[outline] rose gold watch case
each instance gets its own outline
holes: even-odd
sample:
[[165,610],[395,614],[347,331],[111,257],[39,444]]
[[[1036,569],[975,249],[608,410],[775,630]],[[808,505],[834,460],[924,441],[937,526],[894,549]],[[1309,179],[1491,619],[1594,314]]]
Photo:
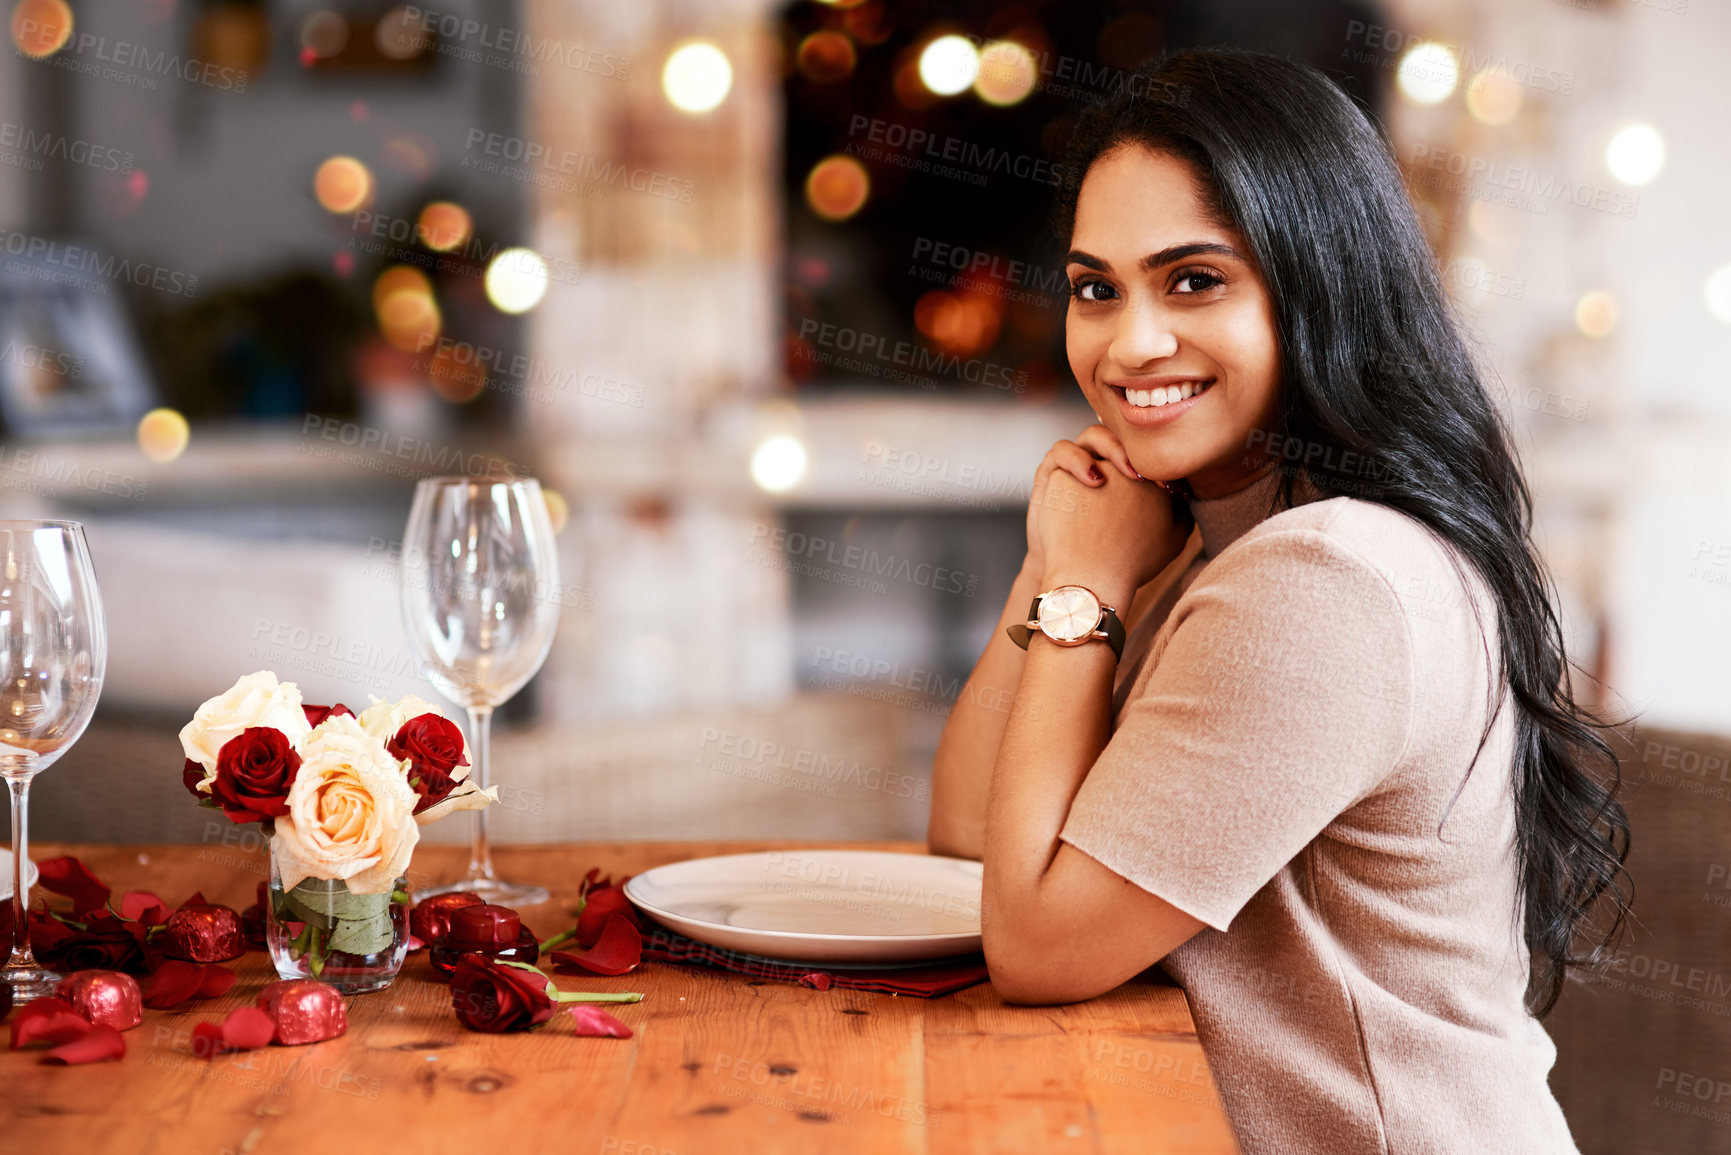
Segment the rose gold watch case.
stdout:
[[[1079,585],[1068,585],[1056,587],[1042,595],[1041,616],[1029,623],[1030,629],[1036,629],[1056,645],[1068,647],[1080,646],[1103,636],[1101,627],[1107,608],[1091,590]],[[1094,620],[1085,632],[1073,638],[1060,637],[1047,630],[1043,617],[1045,608],[1049,601],[1055,595],[1072,591],[1084,594],[1094,604]]]

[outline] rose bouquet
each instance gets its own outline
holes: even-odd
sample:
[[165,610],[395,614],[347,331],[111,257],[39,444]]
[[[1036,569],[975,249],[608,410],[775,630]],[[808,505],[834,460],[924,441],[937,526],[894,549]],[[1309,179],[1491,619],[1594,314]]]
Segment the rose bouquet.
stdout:
[[479,809],[497,800],[497,787],[482,790],[468,780],[469,755],[461,730],[429,703],[411,695],[393,704],[377,700],[357,717],[347,706],[306,706],[297,687],[264,670],[241,678],[230,690],[202,704],[179,736],[186,756],[182,782],[200,803],[220,809],[235,823],[259,822],[270,840],[271,876],[267,937],[279,974],[284,978],[319,977],[352,991],[382,988],[400,965],[407,943],[405,873],[422,825],[459,810]]

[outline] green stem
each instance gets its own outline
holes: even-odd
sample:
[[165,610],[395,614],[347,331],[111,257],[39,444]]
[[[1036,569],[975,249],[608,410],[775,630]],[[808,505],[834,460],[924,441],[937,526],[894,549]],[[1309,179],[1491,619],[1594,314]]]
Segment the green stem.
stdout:
[[539,951],[544,954],[576,938],[576,927],[572,928],[538,944]]
[[568,992],[560,991],[550,995],[557,1002],[625,1003],[639,1002],[643,997],[642,993],[634,992],[604,993],[600,992]]

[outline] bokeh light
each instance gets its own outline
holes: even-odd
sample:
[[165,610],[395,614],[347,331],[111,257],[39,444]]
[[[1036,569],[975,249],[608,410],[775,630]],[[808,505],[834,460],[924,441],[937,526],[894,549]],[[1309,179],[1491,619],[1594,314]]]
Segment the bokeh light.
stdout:
[[412,6],[399,5],[388,11],[377,23],[374,30],[375,45],[381,54],[392,60],[409,60],[423,52],[430,44],[430,34],[422,28],[422,11]]
[[442,318],[429,280],[420,269],[406,265],[396,265],[385,270],[373,284],[372,303],[381,333],[393,347],[408,352],[423,352],[435,342],[442,326]]
[[944,96],[956,95],[968,89],[974,82],[980,71],[980,56],[974,45],[963,36],[951,34],[939,37],[930,42],[920,54],[918,67],[921,81],[932,93]]
[[1648,184],[1657,177],[1663,166],[1665,155],[1663,138],[1653,125],[1638,123],[1623,128],[1613,135],[1606,147],[1605,162],[1612,176],[1623,184],[1636,187]]
[[1618,319],[1618,307],[1615,299],[1609,291],[1595,290],[1584,294],[1577,303],[1575,310],[1575,323],[1580,333],[1595,339],[1605,338],[1615,329]]
[[372,304],[376,312],[387,297],[398,292],[411,292],[432,297],[432,286],[425,273],[417,267],[406,265],[394,265],[383,271],[375,281],[372,292]]
[[1711,315],[1721,322],[1731,323],[1731,264],[1725,264],[1712,271],[1707,278],[1704,285],[1704,294],[1707,307]]
[[784,434],[770,437],[758,445],[752,455],[750,469],[753,480],[763,490],[773,493],[786,492],[799,483],[806,471],[808,460],[806,448],[798,438]]
[[1021,44],[1011,41],[995,41],[987,44],[980,54],[979,71],[972,85],[976,93],[987,104],[1004,107],[1018,103],[1032,92],[1038,77],[1037,63],[1032,52]]
[[845,220],[857,213],[869,197],[870,183],[866,169],[858,160],[850,156],[838,154],[826,158],[813,167],[806,181],[805,192],[808,205],[822,219],[833,222]]
[[1001,328],[1002,318],[994,303],[982,294],[960,294],[945,290],[932,290],[922,295],[914,306],[915,327],[941,352],[963,357],[972,356],[995,343]]
[[428,248],[441,252],[455,251],[468,240],[472,232],[472,219],[466,209],[452,202],[436,201],[425,206],[419,216],[417,230],[419,238]]
[[1509,123],[1517,116],[1522,106],[1523,96],[1522,89],[1508,74],[1505,68],[1500,67],[1493,69],[1485,69],[1475,74],[1466,86],[1465,99],[1469,114],[1476,120],[1488,126],[1499,126]]
[[442,343],[430,362],[427,370],[428,382],[435,394],[447,401],[458,404],[466,403],[476,398],[484,390],[487,380],[486,372],[471,348],[461,343]]
[[682,45],[670,54],[663,69],[662,82],[665,95],[676,108],[689,113],[706,113],[720,105],[729,92],[732,82],[732,67],[725,53],[714,44],[703,41],[695,41]]
[[338,56],[347,46],[349,29],[347,20],[335,12],[326,9],[313,12],[302,21],[300,28],[300,41],[303,51],[316,60]]
[[146,413],[139,421],[136,434],[139,447],[148,459],[157,463],[171,463],[184,452],[190,441],[190,427],[185,417],[173,408],[158,408]]
[[550,280],[547,264],[539,254],[530,248],[517,247],[504,250],[497,254],[488,266],[485,276],[485,287],[488,298],[501,311],[512,314],[521,314],[533,309],[545,296]]
[[71,37],[74,22],[73,13],[65,0],[21,0],[13,9],[11,24],[12,39],[19,52],[32,58],[42,59],[62,49]]
[[1458,58],[1453,49],[1442,43],[1426,40],[1416,44],[1404,54],[1398,66],[1397,85],[1405,97],[1419,104],[1430,105],[1439,103],[1452,94],[1459,82],[1460,66]]
[[362,162],[350,156],[334,156],[323,162],[315,174],[314,191],[319,204],[328,211],[334,213],[349,213],[366,205],[371,199],[373,187],[372,174]]
[[802,73],[812,80],[821,83],[829,83],[842,80],[852,74],[857,62],[857,54],[852,40],[844,33],[833,30],[820,30],[806,37],[797,49],[796,60]]
[[542,493],[553,531],[556,535],[563,531],[569,521],[569,504],[563,495],[556,491],[543,487]]

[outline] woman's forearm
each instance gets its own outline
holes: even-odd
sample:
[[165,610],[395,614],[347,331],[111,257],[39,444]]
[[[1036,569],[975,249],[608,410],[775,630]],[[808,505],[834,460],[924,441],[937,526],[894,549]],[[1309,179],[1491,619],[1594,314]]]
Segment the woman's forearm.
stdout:
[[[1111,701],[1117,658],[1103,641],[1065,648],[1039,636],[1031,644],[1021,673],[1016,708],[1003,732],[997,751],[987,809],[987,852],[984,858],[982,925],[988,938],[995,933],[1027,934],[1041,923],[1042,882],[1060,847],[1058,837],[1079,787],[1111,737]],[[1084,584],[1109,604],[1127,605],[1134,589],[1114,589],[1107,583],[1079,574],[1053,576],[1052,585]]]
[[1026,654],[1005,635],[1006,626],[1025,621],[1029,605],[1041,589],[1039,575],[1026,560],[1013,584],[998,623],[949,716],[936,751],[932,775],[932,803],[928,829],[928,846],[932,853],[979,859],[984,852],[987,800],[999,747],[1013,711],[1029,709],[1027,705],[1016,707],[1018,687]]

